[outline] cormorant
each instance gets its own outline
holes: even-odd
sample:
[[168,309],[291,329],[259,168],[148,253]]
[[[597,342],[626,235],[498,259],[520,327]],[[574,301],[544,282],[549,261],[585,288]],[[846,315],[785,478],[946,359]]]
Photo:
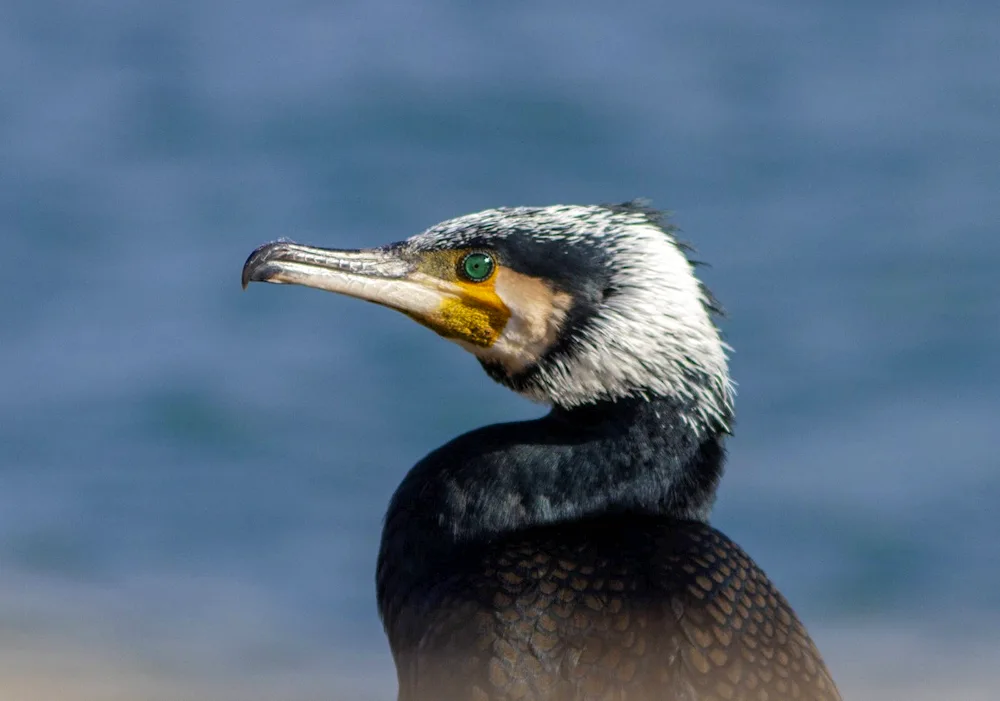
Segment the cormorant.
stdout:
[[724,442],[734,416],[725,345],[712,318],[717,306],[664,217],[640,202],[618,205],[496,208],[443,222],[405,241],[370,250],[332,250],[276,241],[256,249],[244,266],[241,280],[296,284],[342,293],[398,310],[473,353],[490,377],[528,398],[551,405],[551,412],[536,420],[487,426],[461,436],[430,453],[407,474],[391,500],[385,520],[376,576],[378,605],[397,668],[400,701],[577,701],[840,700],[839,693],[805,628],[767,576],[739,546],[707,523],[725,460]]

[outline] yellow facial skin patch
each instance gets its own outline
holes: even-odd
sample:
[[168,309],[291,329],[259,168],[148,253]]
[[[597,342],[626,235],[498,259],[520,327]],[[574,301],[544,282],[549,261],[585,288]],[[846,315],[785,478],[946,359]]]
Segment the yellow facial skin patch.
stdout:
[[510,316],[510,312],[493,289],[470,289],[474,283],[461,284],[466,290],[466,295],[461,299],[448,299],[443,302],[440,309],[440,317],[442,325],[447,331],[439,331],[442,335],[459,339],[480,347],[491,347],[502,333]]
[[481,282],[471,282],[460,277],[457,271],[460,264],[469,251],[461,250],[430,253],[421,261],[414,279],[419,277],[421,282],[438,287],[445,294],[437,310],[427,315],[410,315],[416,320],[446,338],[464,342],[479,348],[489,348],[499,339],[511,315],[511,311],[496,292],[496,281],[500,265],[496,267],[489,278]]
[[469,281],[458,271],[471,250],[454,250],[429,253],[419,264],[411,280],[440,291],[442,295],[439,305],[429,313],[410,316],[443,337],[457,342],[482,360],[501,365],[512,375],[535,363],[555,343],[572,302],[569,294],[556,291],[543,280],[516,272],[496,260],[490,277],[480,282]]

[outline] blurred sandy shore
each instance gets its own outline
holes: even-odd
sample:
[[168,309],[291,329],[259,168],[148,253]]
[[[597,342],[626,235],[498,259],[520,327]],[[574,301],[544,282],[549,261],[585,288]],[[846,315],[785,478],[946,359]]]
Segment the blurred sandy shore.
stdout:
[[[275,701],[391,700],[395,694],[394,671],[363,659],[331,659],[329,665],[304,665],[285,673],[263,672],[250,667],[238,673],[196,674],[138,658],[129,647],[75,645],[54,639],[18,634],[0,639],[0,701]],[[963,649],[953,645],[935,646],[930,641],[895,632],[844,629],[826,636],[835,643],[826,653],[845,698],[856,701],[909,700],[995,701],[1000,695],[1000,642],[969,641]]]
[[395,698],[395,675],[393,670],[375,669],[363,660],[332,660],[327,669],[315,664],[284,673],[262,672],[249,666],[244,670],[213,674],[170,666],[140,658],[129,647],[71,645],[63,641],[4,635],[0,641],[0,701],[276,701],[337,701],[341,700],[374,701]]

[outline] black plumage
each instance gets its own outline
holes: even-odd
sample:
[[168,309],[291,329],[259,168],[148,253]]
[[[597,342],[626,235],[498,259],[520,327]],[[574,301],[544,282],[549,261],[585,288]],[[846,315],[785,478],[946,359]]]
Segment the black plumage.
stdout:
[[527,530],[510,539],[468,547],[438,574],[434,585],[421,593],[421,605],[403,604],[398,611],[383,607],[398,666],[401,700],[509,699],[714,701],[719,700],[840,699],[816,649],[794,612],[766,576],[736,544],[704,523],[633,514],[616,514]]
[[[731,540],[703,522],[672,517],[713,499],[724,456],[720,435],[700,437],[675,418],[677,409],[664,400],[634,400],[556,411],[537,421],[491,426],[466,434],[428,456],[405,478],[388,511],[378,569],[379,606],[398,667],[401,701],[457,700],[666,701],[840,699],[821,658],[791,607],[756,564]],[[542,512],[560,512],[553,523],[532,527]],[[546,504],[531,503],[545,494]]]

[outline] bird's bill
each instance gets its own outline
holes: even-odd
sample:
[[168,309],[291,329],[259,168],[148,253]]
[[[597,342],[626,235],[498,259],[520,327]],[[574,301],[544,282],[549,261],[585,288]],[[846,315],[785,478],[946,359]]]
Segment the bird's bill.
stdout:
[[396,247],[361,250],[338,250],[306,246],[288,242],[273,242],[260,247],[250,255],[242,270],[242,284],[245,289],[250,282],[263,282],[300,285],[342,294],[382,305],[402,312],[445,337],[481,347],[491,346],[502,332],[509,313],[495,292],[469,285],[440,273],[454,268],[439,261],[407,257]]
[[423,285],[415,284],[410,278],[414,272],[414,266],[404,260],[381,249],[357,250],[340,250],[312,247],[286,242],[275,242],[263,245],[253,252],[245,263],[242,273],[242,284],[245,289],[250,282],[266,282],[276,284],[294,284],[343,294],[390,307],[408,313],[428,313],[437,306],[440,296]]

